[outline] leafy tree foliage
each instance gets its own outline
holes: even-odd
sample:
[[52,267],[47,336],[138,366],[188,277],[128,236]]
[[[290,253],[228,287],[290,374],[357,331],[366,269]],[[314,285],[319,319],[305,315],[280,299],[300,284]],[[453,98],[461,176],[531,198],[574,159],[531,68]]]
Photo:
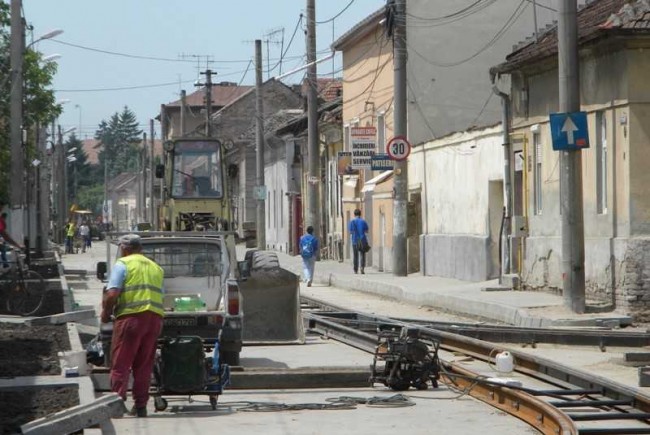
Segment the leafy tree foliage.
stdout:
[[[46,123],[61,113],[61,107],[55,103],[55,95],[51,88],[53,76],[56,72],[56,62],[43,62],[41,54],[28,48],[24,55],[23,74],[24,97],[23,120],[23,127],[28,133],[25,145],[27,161],[36,156],[36,127]],[[10,119],[10,100],[11,88],[14,81],[11,76],[10,65],[10,10],[8,2],[0,2],[0,125],[3,125],[0,129],[0,201],[7,202],[9,194],[9,178],[11,161],[10,154],[9,129]]]
[[135,115],[126,105],[121,113],[114,113],[108,121],[104,120],[100,122],[99,127],[95,134],[95,138],[100,142],[102,149],[99,154],[99,162],[101,167],[103,167],[105,158],[108,166],[108,176],[109,180],[122,172],[133,172],[137,170],[138,166],[138,145],[141,141],[142,132],[138,127],[138,123]]
[[78,190],[77,199],[77,203],[80,208],[89,210],[100,216],[102,212],[102,207],[104,192],[103,184],[95,184],[91,186],[86,186]]

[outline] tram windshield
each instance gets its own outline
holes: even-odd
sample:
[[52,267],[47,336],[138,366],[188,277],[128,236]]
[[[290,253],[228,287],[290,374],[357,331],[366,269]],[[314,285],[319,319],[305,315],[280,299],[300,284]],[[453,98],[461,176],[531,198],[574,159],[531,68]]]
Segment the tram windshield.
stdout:
[[172,184],[172,196],[176,198],[221,198],[223,194],[223,183],[221,163],[220,145],[219,141],[180,141],[175,144],[174,153],[174,162]]

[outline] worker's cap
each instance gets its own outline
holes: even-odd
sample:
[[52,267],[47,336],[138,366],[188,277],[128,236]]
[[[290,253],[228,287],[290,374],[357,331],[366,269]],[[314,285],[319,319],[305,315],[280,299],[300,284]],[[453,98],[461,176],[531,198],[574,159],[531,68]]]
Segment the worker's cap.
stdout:
[[124,235],[119,238],[119,245],[123,246],[132,247],[137,247],[141,246],[141,238],[139,235],[135,234],[126,234],[128,235]]

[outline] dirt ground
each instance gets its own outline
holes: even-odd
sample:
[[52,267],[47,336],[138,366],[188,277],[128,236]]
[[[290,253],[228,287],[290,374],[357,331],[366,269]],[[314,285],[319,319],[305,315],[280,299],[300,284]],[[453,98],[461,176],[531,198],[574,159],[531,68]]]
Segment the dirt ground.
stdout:
[[[27,326],[23,324],[0,323],[0,377],[53,375],[58,375],[61,371],[58,352],[71,349],[66,325],[48,326]],[[79,404],[79,396],[76,388],[72,387],[25,389],[18,391],[0,390],[0,435],[20,432],[20,425],[44,416]]]
[[18,391],[4,391],[0,390],[0,435],[20,433],[20,426],[29,422],[45,416],[51,413],[61,411],[79,404],[79,394],[76,387],[57,387],[55,388],[43,388]]
[[38,326],[27,326],[23,324],[0,323],[0,377],[59,375],[61,371],[57,352],[70,349],[70,345],[66,325]]

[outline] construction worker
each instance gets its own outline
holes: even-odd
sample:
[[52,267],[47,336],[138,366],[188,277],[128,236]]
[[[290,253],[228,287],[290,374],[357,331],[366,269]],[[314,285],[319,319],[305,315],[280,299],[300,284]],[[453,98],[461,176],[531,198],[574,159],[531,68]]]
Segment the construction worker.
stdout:
[[66,227],[65,250],[66,254],[70,254],[73,253],[73,246],[74,238],[76,231],[76,226],[74,222],[73,221],[69,221]]
[[149,397],[149,391],[157,340],[161,332],[163,319],[163,269],[153,261],[142,255],[141,238],[133,233],[120,237],[119,242],[121,256],[112,269],[104,297],[101,318],[102,323],[108,323],[114,317],[111,351],[111,367],[110,378],[112,391],[117,393],[126,401],[130,371],[132,371],[133,379],[132,395],[135,403],[129,414],[139,417],[147,417],[146,407]]

